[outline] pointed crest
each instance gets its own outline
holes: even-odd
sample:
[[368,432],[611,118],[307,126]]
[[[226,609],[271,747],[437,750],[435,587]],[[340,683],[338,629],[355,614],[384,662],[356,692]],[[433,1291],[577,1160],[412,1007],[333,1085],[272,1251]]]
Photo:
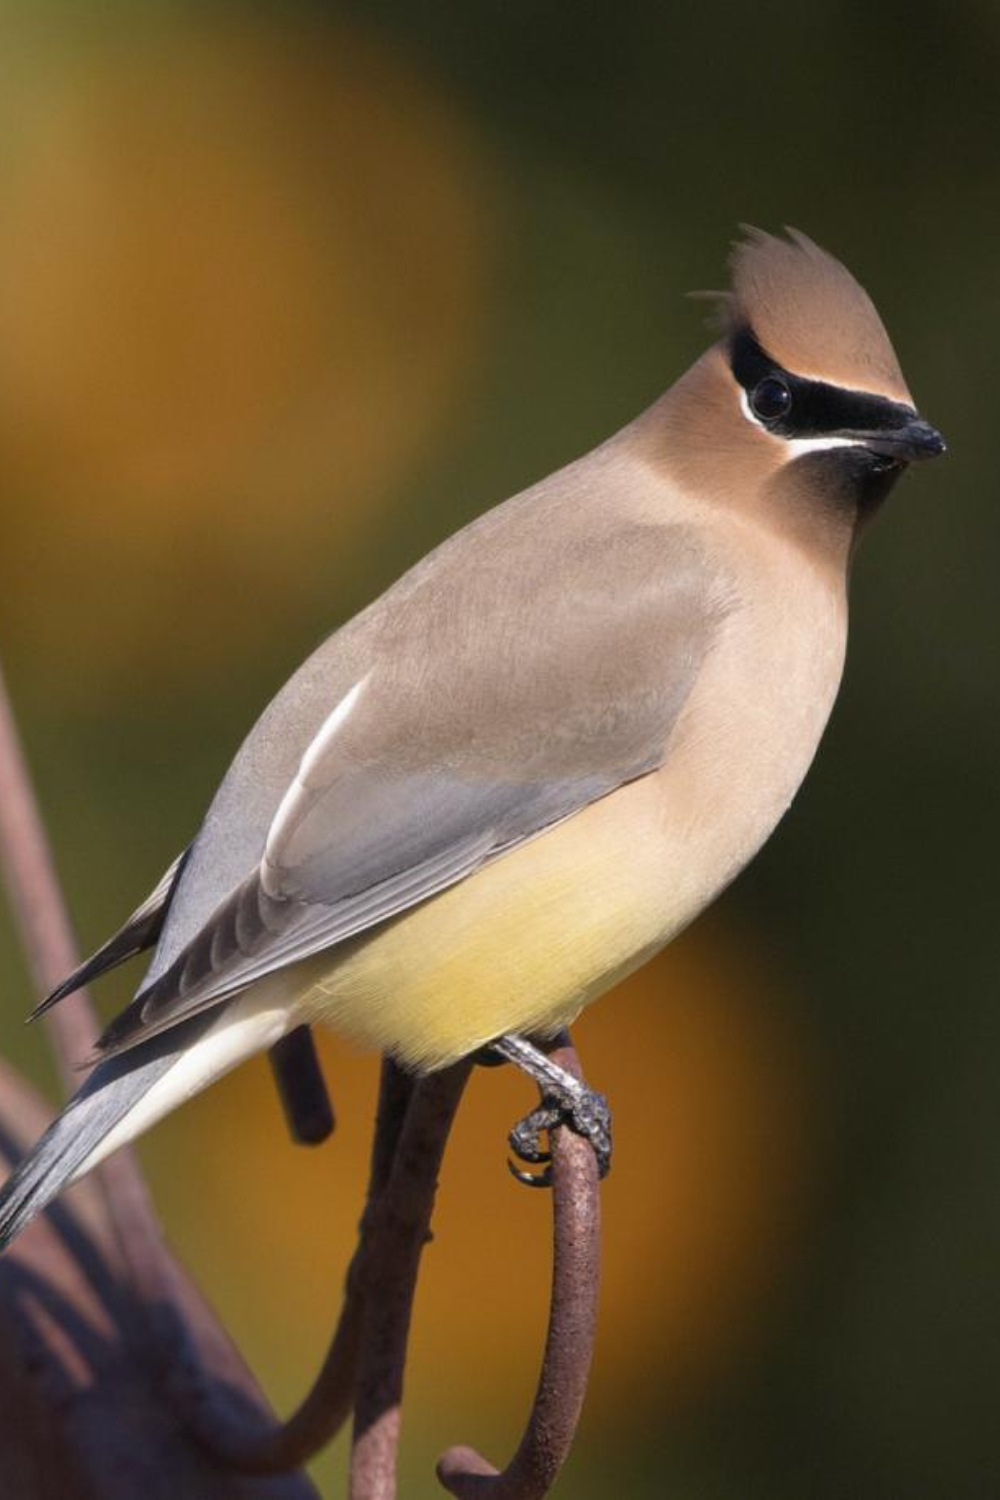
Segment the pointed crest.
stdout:
[[789,227],[786,240],[743,225],[745,239],[735,244],[731,255],[732,289],[722,303],[726,329],[749,325],[761,346],[790,372],[850,388],[872,392],[912,403],[892,345],[870,297],[841,263],[800,232]]

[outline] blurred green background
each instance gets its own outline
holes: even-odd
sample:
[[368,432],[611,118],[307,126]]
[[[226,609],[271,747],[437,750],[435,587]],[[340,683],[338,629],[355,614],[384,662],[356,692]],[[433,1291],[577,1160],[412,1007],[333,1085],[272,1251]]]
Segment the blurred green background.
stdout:
[[[103,939],[189,837],[244,731],[311,646],[456,525],[602,439],[655,397],[705,345],[701,310],[681,293],[719,285],[737,223],[796,224],[848,262],[877,300],[923,412],[948,435],[950,456],[904,480],[857,561],[847,684],[812,776],[775,840],[712,914],[576,1029],[586,1066],[617,1106],[617,1164],[605,1191],[607,1271],[593,1391],[559,1496],[716,1500],[993,1496],[1000,1492],[1000,1130],[994,769],[1000,735],[997,430],[1000,7],[982,1],[677,6],[439,0],[331,4],[0,2],[0,643],[82,942]],[[375,1066],[330,1042],[325,1049],[344,1129],[315,1155],[288,1146],[263,1064],[249,1066],[159,1128],[142,1149],[170,1233],[283,1408],[301,1391],[325,1343],[360,1202]],[[432,1496],[434,1455],[457,1439],[507,1453],[532,1388],[544,1322],[549,1209],[506,1177],[502,1133],[530,1097],[515,1078],[477,1076],[450,1158],[418,1307],[404,1423],[403,1495]],[[31,996],[6,913],[1,914],[2,1049],[40,1083],[54,1089],[43,1036],[19,1024]],[[325,1494],[342,1492],[342,1449],[317,1466]],[[109,1009],[129,993],[117,978],[101,988]]]

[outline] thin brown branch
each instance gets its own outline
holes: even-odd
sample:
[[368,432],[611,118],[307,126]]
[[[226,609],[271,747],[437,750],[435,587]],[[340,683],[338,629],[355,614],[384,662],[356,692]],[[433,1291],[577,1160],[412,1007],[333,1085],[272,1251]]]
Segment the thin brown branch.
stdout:
[[353,1410],[364,1323],[364,1288],[371,1282],[365,1266],[378,1219],[377,1204],[387,1188],[415,1083],[413,1078],[387,1061],[383,1064],[365,1211],[361,1219],[359,1244],[347,1273],[343,1307],[326,1357],[313,1385],[295,1412],[283,1423],[275,1423],[269,1431],[251,1435],[240,1427],[219,1422],[217,1413],[203,1403],[197,1391],[175,1390],[174,1395],[203,1445],[228,1466],[247,1473],[278,1473],[306,1463],[335,1437]]
[[[24,754],[5,681],[0,667],[0,861],[12,909],[39,998],[50,992],[79,962],[79,954]],[[97,1179],[108,1202],[110,1219],[133,1244],[144,1243],[147,1259],[157,1253],[159,1229],[146,1185],[133,1153],[126,1148],[99,1169]],[[80,1061],[92,1052],[99,1033],[98,1021],[86,990],[80,990],[47,1013],[44,1020],[67,1092],[72,1092],[81,1082]]]
[[361,1363],[358,1371],[349,1500],[392,1500],[396,1493],[396,1464],[406,1351],[415,1287],[423,1248],[430,1236],[430,1224],[440,1167],[454,1117],[471,1070],[470,1062],[464,1062],[421,1079],[415,1086],[386,1191],[377,1203],[364,1266],[365,1308]]
[[[569,1453],[582,1408],[593,1351],[600,1277],[600,1209],[597,1163],[590,1144],[563,1127],[553,1133],[552,1146],[554,1262],[550,1316],[542,1368],[532,1411],[519,1447],[506,1470],[500,1472],[471,1447],[451,1447],[439,1460],[438,1476],[443,1486],[460,1500],[541,1500],[551,1489]],[[553,1059],[579,1077],[583,1077],[575,1051],[570,1043],[553,1051]]]
[[[1,668],[0,670],[0,863],[15,920],[39,998],[47,994],[75,967],[79,956],[33,789]],[[92,1051],[100,1029],[86,993],[81,993],[53,1008],[45,1018],[66,1091],[71,1093],[80,1083],[79,1062]]]
[[270,1049],[269,1057],[277,1089],[292,1139],[298,1144],[315,1145],[323,1143],[334,1132],[335,1122],[333,1109],[310,1026],[302,1025],[290,1032]]

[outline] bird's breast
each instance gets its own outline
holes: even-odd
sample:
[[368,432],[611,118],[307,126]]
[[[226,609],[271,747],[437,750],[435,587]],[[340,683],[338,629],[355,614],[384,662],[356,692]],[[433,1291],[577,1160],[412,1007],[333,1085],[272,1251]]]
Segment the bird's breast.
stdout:
[[776,546],[742,558],[733,604],[674,731],[662,767],[654,775],[669,858],[684,889],[690,919],[737,874],[765,842],[788,807],[811,764],[834,703],[842,675],[846,643],[846,596],[843,578],[804,567],[800,556]]
[[758,850],[790,802],[814,755],[840,680],[845,640],[844,593],[784,565],[780,559],[741,562],[741,587],[687,701],[658,771],[639,778],[501,857],[457,885],[369,933],[288,972],[303,1018],[326,1021],[366,1045],[390,1050],[416,1067],[434,1067],[452,1061],[505,1031],[552,1032],[572,1020],[582,1007],[648,958],[700,912]]

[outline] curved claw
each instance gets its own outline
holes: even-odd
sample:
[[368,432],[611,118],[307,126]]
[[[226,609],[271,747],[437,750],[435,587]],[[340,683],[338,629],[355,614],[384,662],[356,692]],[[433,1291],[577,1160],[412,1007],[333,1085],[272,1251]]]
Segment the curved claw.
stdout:
[[525,1186],[536,1188],[550,1188],[552,1184],[552,1168],[547,1164],[541,1173],[534,1173],[523,1170],[516,1165],[514,1161],[508,1158],[507,1163],[508,1170],[515,1180]]
[[534,1165],[546,1164],[551,1161],[551,1152],[518,1137],[515,1129],[510,1132],[508,1139],[509,1144],[516,1157],[521,1161]]
[[508,1140],[511,1148],[516,1156],[522,1161],[537,1164],[550,1160],[550,1154],[540,1147],[540,1137],[542,1133],[551,1129],[559,1122],[560,1116],[558,1109],[553,1109],[549,1102],[545,1101],[516,1124],[509,1133]]

